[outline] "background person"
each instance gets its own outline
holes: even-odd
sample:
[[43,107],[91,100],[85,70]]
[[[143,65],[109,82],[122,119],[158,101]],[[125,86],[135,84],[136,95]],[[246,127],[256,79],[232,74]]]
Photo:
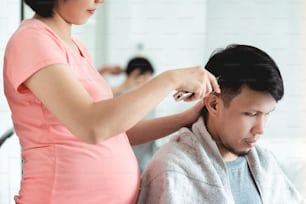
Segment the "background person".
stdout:
[[[154,73],[154,69],[151,62],[147,58],[140,56],[136,56],[129,60],[125,69],[123,69],[118,66],[104,66],[98,70],[100,74],[104,75],[106,74],[117,75],[123,73],[125,74],[125,78],[123,82],[116,86],[112,87],[112,91],[115,96],[118,96],[126,93],[134,89],[148,81],[152,78]],[[157,148],[155,141],[151,141],[143,144],[132,146],[134,152],[138,162],[140,169],[141,174],[145,168],[152,157]],[[154,109],[143,118],[149,119],[154,117]]]
[[154,73],[154,69],[151,63],[147,58],[143,57],[135,57],[131,59],[130,59],[128,63],[124,72],[126,76],[125,80],[120,84],[119,85],[112,88],[113,92],[115,96],[120,95],[129,91],[148,81],[152,78]]
[[98,68],[98,72],[102,75],[110,74],[111,75],[120,75],[123,71],[123,70],[120,66],[116,65],[103,65],[105,66],[100,66],[102,67]]
[[[154,69],[151,62],[147,58],[143,57],[135,57],[130,59],[125,70],[126,78],[121,84],[116,87],[112,88],[114,95],[120,95],[128,92],[134,89],[143,84],[151,79],[154,73]],[[132,147],[138,162],[140,169],[141,174],[145,168],[152,157],[157,148],[154,141],[151,141],[144,144],[136,145]],[[150,111],[144,118],[149,119],[154,117],[154,110]]]

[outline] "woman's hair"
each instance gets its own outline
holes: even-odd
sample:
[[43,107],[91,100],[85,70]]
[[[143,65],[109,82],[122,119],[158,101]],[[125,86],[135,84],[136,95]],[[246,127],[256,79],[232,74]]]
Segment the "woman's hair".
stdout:
[[55,3],[56,0],[24,0],[27,5],[38,15],[42,17],[52,17],[53,15],[53,11]]

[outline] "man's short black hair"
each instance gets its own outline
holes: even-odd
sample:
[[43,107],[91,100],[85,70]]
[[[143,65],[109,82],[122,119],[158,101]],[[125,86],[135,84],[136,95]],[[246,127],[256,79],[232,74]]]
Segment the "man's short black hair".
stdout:
[[210,58],[205,66],[206,69],[220,79],[218,80],[221,90],[221,96],[227,105],[234,96],[240,93],[241,89],[244,85],[253,90],[268,93],[278,102],[284,95],[284,89],[282,77],[278,67],[272,58],[265,52],[255,47],[248,45],[233,44],[223,49],[217,50]]
[[141,75],[146,73],[150,73],[152,74],[154,73],[154,69],[152,65],[149,60],[143,57],[134,57],[136,58],[132,58],[128,63],[125,71],[127,75],[128,75],[134,71],[135,70],[139,70],[139,74]]

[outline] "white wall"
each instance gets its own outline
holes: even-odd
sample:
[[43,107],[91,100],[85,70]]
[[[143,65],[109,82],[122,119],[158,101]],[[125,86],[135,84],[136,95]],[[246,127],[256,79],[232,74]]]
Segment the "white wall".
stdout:
[[[137,45],[141,43],[144,47],[142,54],[149,58],[153,65],[157,73],[169,69],[193,65],[203,65],[204,61],[205,43],[206,21],[206,5],[205,1],[187,1],[181,0],[173,1],[157,0],[153,1],[139,0],[138,1],[128,0],[123,1],[119,0],[106,1],[107,30],[106,30],[108,39],[106,47],[107,55],[106,63],[113,64],[118,64],[125,66],[130,58],[137,54]],[[175,112],[192,104],[173,103],[173,99],[170,94],[156,109],[157,115],[163,115]]]

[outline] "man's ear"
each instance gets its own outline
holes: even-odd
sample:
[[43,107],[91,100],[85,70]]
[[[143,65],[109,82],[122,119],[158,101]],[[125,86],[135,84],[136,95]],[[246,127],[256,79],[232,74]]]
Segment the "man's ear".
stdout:
[[221,104],[219,103],[221,102],[219,97],[218,96],[214,94],[209,94],[211,95],[206,96],[204,101],[205,105],[205,106],[207,110],[210,115],[215,115],[219,110]]

